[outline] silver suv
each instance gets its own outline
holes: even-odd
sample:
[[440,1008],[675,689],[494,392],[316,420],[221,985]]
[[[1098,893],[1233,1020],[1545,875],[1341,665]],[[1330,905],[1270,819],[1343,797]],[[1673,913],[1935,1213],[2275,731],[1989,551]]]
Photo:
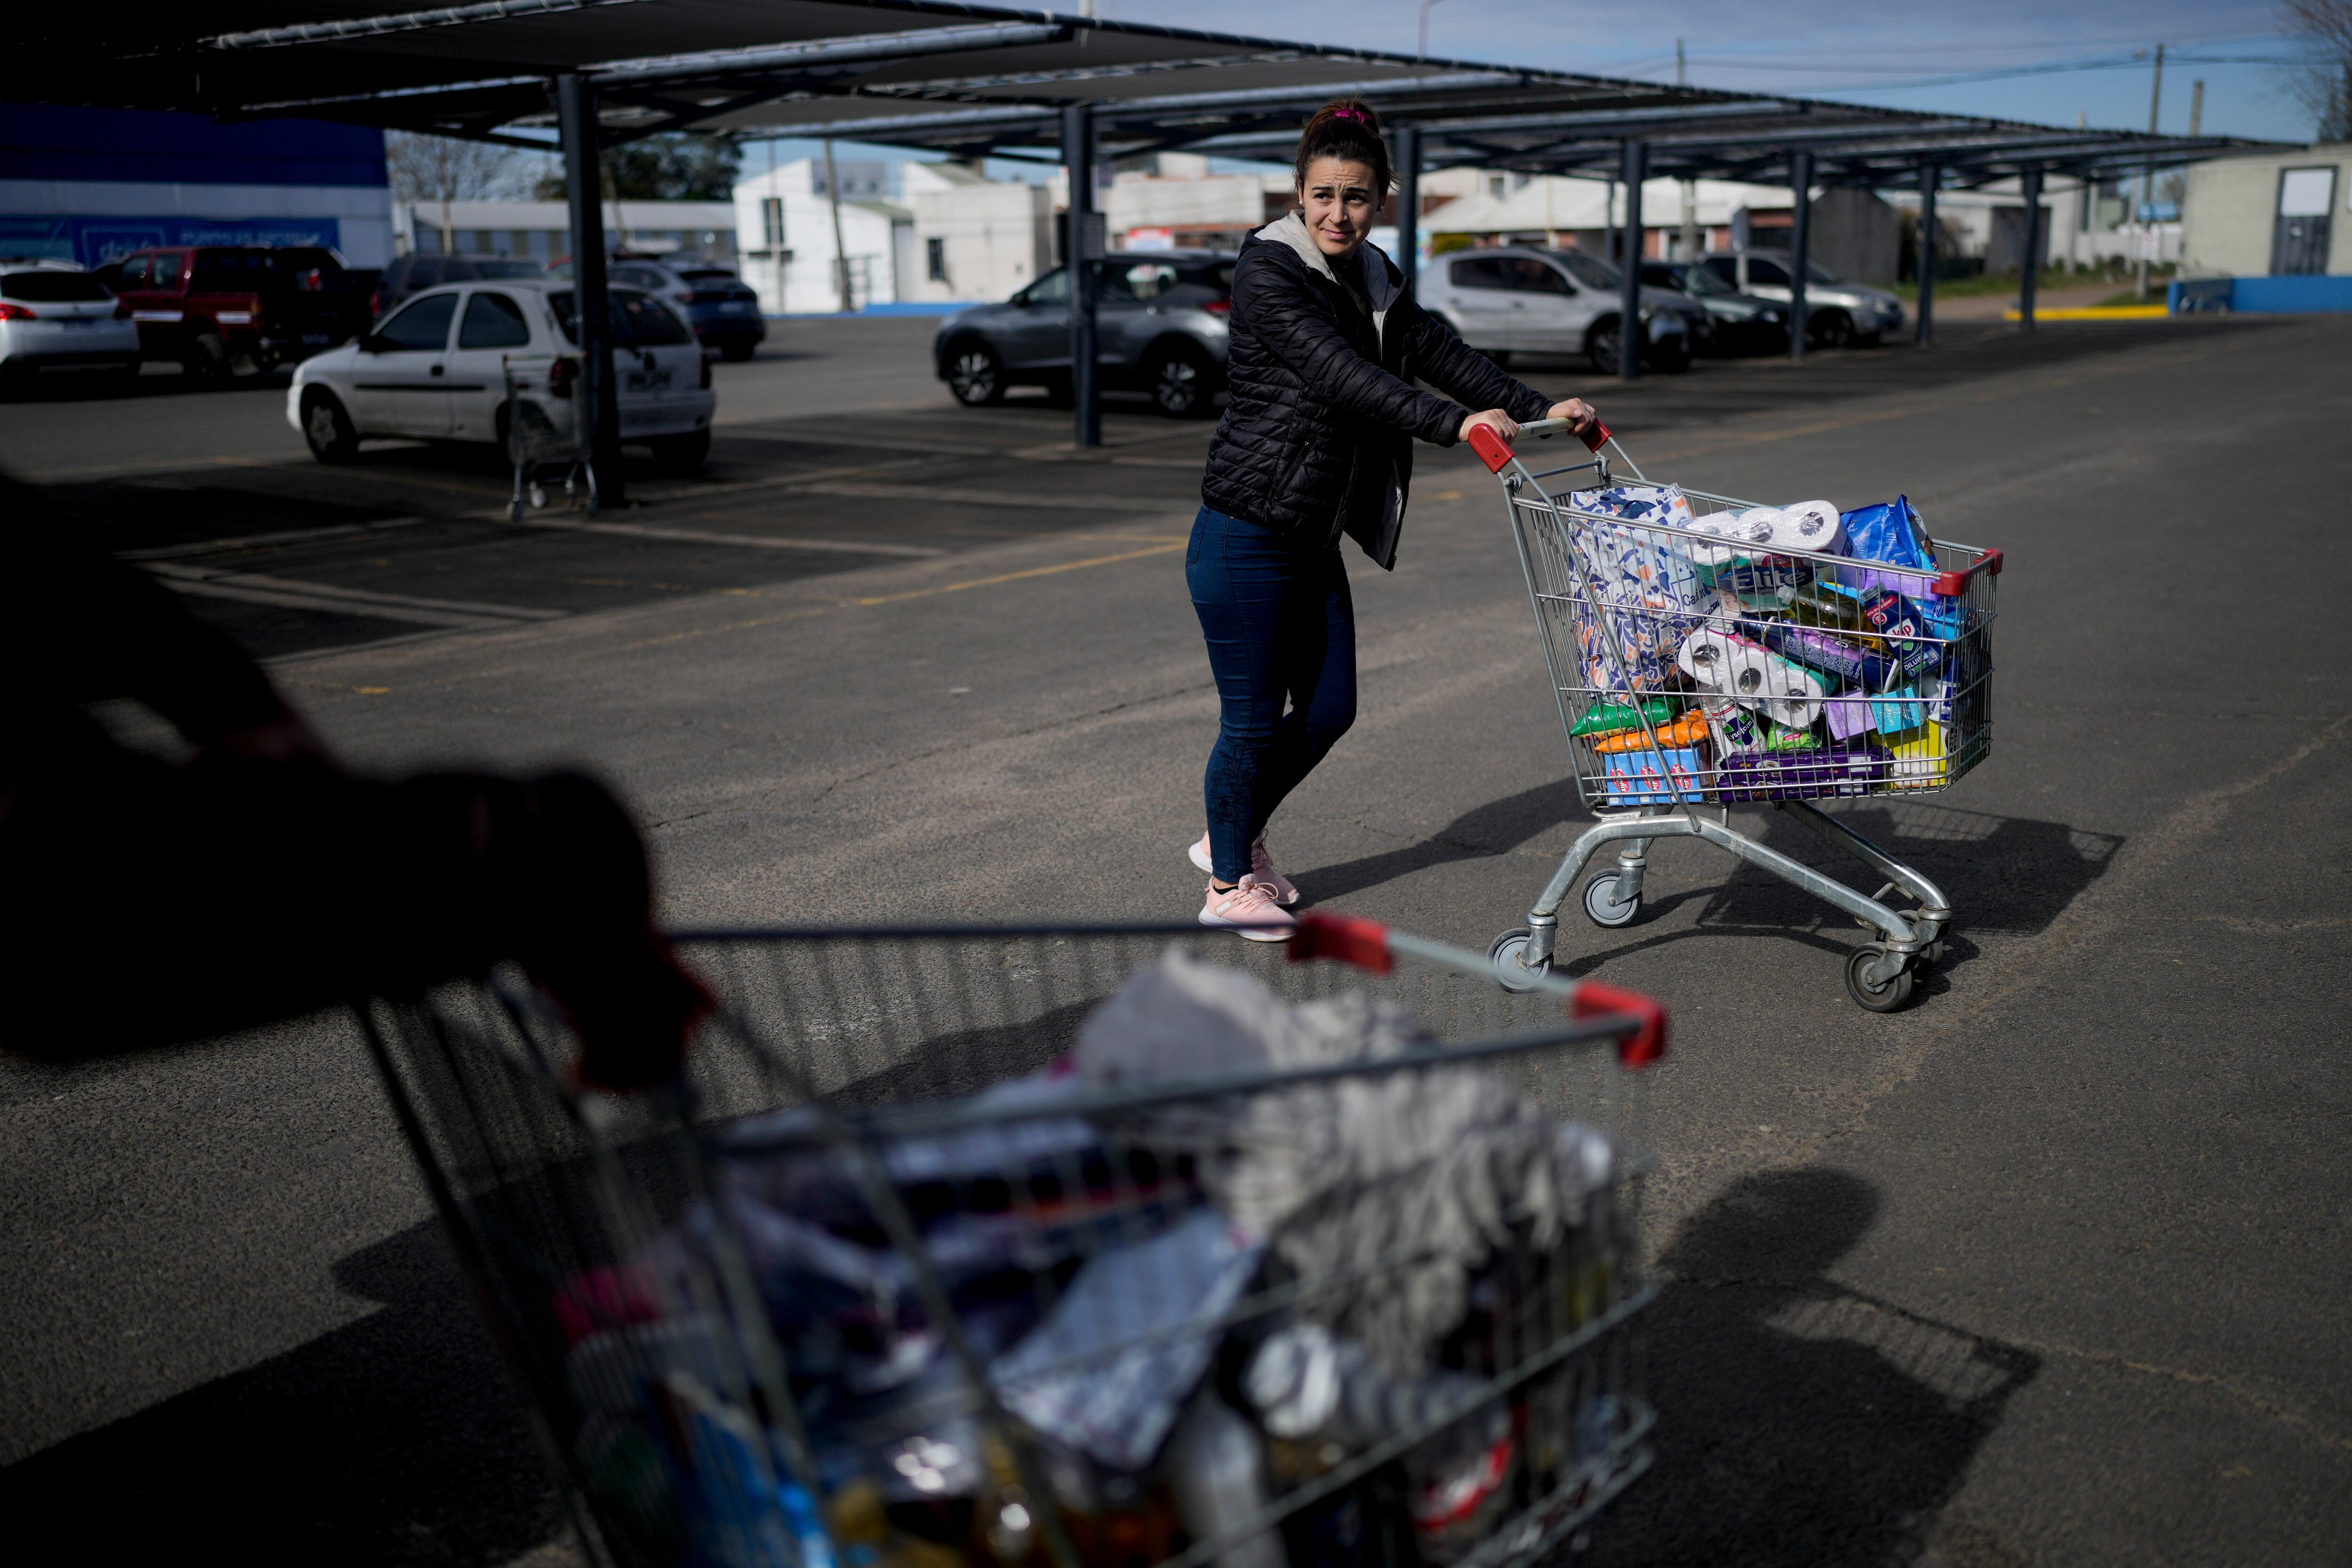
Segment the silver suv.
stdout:
[[[1583,354],[1601,374],[1617,374],[1622,275],[1616,267],[1596,257],[1574,250],[1515,246],[1450,252],[1436,256],[1421,279],[1417,296],[1424,308],[1444,318],[1465,342],[1501,366],[1515,353]],[[1703,304],[1676,290],[1643,285],[1641,294],[1645,367],[1671,373],[1688,369],[1693,353],[1711,346],[1714,328]]]
[[[1826,347],[1877,343],[1884,334],[1900,332],[1906,321],[1898,297],[1879,288],[1840,280],[1815,263],[1808,262],[1805,276],[1809,345]],[[1709,253],[1702,264],[1719,279],[1741,293],[1786,303],[1791,300],[1791,254],[1781,250],[1752,249]]]
[[[1144,391],[1162,413],[1178,418],[1206,416],[1224,381],[1234,256],[1214,252],[1117,253],[1096,262],[1099,381],[1104,388]],[[946,318],[934,341],[936,372],[961,403],[974,406],[997,403],[1011,384],[1044,385],[1059,397],[1069,395],[1069,272],[1057,267],[1003,303],[973,307]]]

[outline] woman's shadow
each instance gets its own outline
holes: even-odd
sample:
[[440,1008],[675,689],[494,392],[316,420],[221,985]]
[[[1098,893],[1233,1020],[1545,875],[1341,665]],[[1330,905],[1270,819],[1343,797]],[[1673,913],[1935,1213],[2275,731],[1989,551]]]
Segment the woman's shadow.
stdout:
[[1819,1169],[1750,1175],[1689,1220],[1659,1263],[1664,1286],[1647,1322],[1649,1388],[1657,1411],[1656,1465],[1595,1528],[1589,1563],[1802,1567],[1915,1563],[2011,1394],[2038,1372],[2038,1358],[1832,1283],[1826,1273],[1868,1230],[1878,1208],[1875,1189],[1853,1174]]

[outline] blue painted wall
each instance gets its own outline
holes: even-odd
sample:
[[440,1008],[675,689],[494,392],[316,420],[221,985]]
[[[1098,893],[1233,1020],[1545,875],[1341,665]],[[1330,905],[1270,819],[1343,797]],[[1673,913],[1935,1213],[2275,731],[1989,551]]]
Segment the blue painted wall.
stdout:
[[310,120],[267,120],[222,124],[197,114],[0,103],[0,179],[386,187],[388,182],[382,131]]
[[2352,275],[2284,275],[2172,282],[2168,290],[2168,305],[2174,314],[2183,313],[2184,303],[2224,297],[2232,313],[2293,313],[2352,312]]

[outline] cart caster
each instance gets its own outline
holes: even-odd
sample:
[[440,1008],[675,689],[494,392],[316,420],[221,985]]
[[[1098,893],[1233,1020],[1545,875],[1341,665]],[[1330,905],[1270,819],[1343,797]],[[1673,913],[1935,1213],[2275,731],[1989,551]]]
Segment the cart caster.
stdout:
[[535,484],[530,487],[529,494],[530,504],[534,509],[543,509],[547,504],[547,493],[542,486]]
[[1516,928],[1499,935],[1490,948],[1490,960],[1496,981],[1507,992],[1529,993],[1537,988],[1537,981],[1550,972],[1550,961],[1548,957],[1538,966],[1528,966],[1523,960],[1533,935],[1528,928]]
[[1864,943],[1850,954],[1845,965],[1845,982],[1850,996],[1864,1009],[1878,1013],[1891,1013],[1906,1005],[1912,994],[1915,980],[1912,968],[1908,963],[1892,979],[1874,984],[1870,972],[1885,955],[1886,950],[1881,943]]
[[524,503],[520,499],[511,500],[509,509],[509,521],[520,522],[523,518],[525,510]]
[[1629,925],[1638,915],[1641,903],[1639,893],[1622,902],[1617,900],[1618,872],[1611,871],[1596,875],[1586,884],[1583,900],[1586,913],[1597,926],[1612,929]]

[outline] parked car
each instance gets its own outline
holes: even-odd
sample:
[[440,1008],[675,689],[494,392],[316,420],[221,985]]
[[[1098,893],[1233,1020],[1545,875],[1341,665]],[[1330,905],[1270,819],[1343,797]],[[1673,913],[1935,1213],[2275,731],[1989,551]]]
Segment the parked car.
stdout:
[[95,373],[126,378],[137,374],[141,362],[140,331],[129,309],[95,277],[72,265],[44,262],[0,263],[0,372],[11,379],[50,372]]
[[[1178,418],[1208,415],[1225,377],[1234,255],[1180,251],[1114,254],[1096,262],[1099,374],[1103,388],[1146,391],[1160,412]],[[973,307],[946,318],[934,339],[935,369],[959,401],[971,406],[997,403],[1012,384],[1044,385],[1066,396],[1070,374],[1068,334],[1070,274],[1058,267],[1002,303]]]
[[1788,343],[1786,303],[1740,294],[1703,266],[1692,261],[1644,262],[1642,268],[1644,286],[1675,290],[1696,300],[1706,311],[1713,327],[1712,353],[1727,355],[1743,353],[1769,353],[1784,351]]
[[[1622,274],[1613,264],[1579,251],[1514,246],[1442,254],[1423,272],[1418,297],[1424,307],[1444,317],[1467,343],[1503,365],[1516,353],[1583,354],[1601,374],[1615,374],[1619,366]],[[1694,353],[1713,336],[1708,314],[1700,303],[1671,289],[1643,287],[1642,296],[1645,365],[1670,373],[1687,369]]]
[[749,361],[767,332],[756,293],[730,268],[704,260],[654,258],[616,255],[608,271],[609,283],[636,288],[661,296],[684,317],[704,344],[719,351],[729,362]]
[[[287,417],[321,462],[346,462],[365,439],[393,438],[504,443],[508,429],[504,369],[509,359],[527,364],[554,385],[577,386],[577,311],[572,289],[551,280],[517,279],[436,289],[415,295],[354,343],[307,360],[297,371],[288,395]],[[707,458],[715,405],[706,353],[684,321],[661,300],[637,289],[611,290],[611,318],[622,442],[651,448],[656,462],[671,471],[692,472]]]
[[322,247],[173,247],[136,251],[108,267],[113,290],[138,323],[144,357],[179,363],[194,378],[216,381],[241,366],[263,372],[346,342],[366,330],[371,277],[347,269],[334,251]]
[[[1870,286],[1842,281],[1815,263],[1808,262],[1806,271],[1806,308],[1809,344],[1826,347],[1877,343],[1885,333],[1898,332],[1906,321],[1900,300],[1891,292]],[[1738,292],[1788,305],[1791,300],[1791,254],[1781,250],[1750,249],[1711,253],[1702,259],[1706,268]]]
[[380,320],[398,305],[426,289],[461,282],[503,280],[546,280],[549,271],[533,258],[486,254],[411,254],[394,258],[383,270],[371,302],[372,319]]

